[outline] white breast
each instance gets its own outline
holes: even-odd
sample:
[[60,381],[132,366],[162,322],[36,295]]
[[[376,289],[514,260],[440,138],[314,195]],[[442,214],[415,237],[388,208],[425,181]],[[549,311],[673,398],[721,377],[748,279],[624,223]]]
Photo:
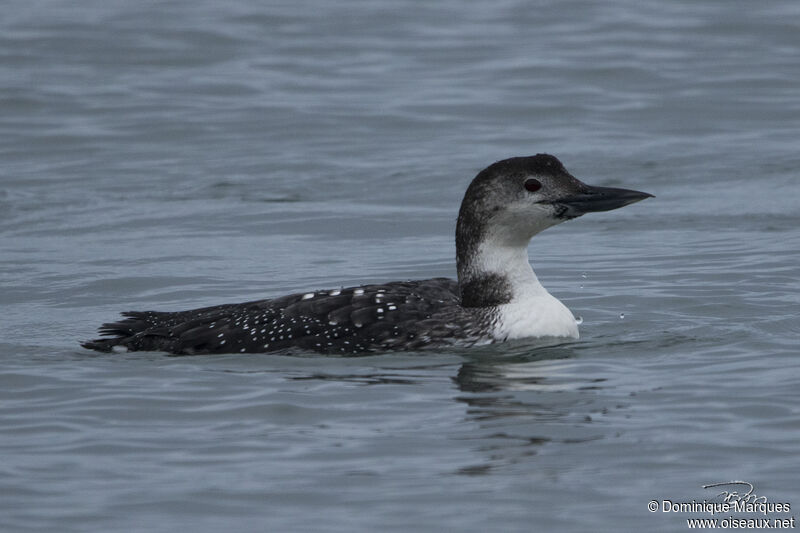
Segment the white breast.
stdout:
[[497,341],[534,337],[561,337],[577,339],[579,335],[577,324],[573,315],[565,305],[542,288],[534,295],[527,295],[528,297],[516,299],[510,303],[498,306],[498,317],[492,335]]

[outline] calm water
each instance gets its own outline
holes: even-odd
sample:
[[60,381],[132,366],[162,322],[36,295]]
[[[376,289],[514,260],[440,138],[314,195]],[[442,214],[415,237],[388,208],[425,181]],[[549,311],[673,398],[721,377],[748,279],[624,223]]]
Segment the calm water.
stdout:
[[[11,1],[5,3],[0,25],[0,528],[4,531],[304,531],[571,531],[685,531],[687,519],[711,514],[647,512],[649,500],[702,501],[718,493],[701,485],[737,479],[754,483],[756,494],[794,506],[769,518],[800,516],[800,358],[798,352],[800,217],[797,169],[800,165],[800,8],[794,0],[754,3],[720,1],[502,2],[469,5],[461,2],[230,2]],[[151,353],[104,355],[79,348],[100,323],[129,308],[174,310],[363,282],[454,275],[453,223],[464,188],[477,171],[498,158],[552,152],[578,177],[597,185],[626,186],[655,193],[657,199],[561,225],[534,239],[530,252],[540,280],[584,320],[580,342],[546,349],[523,343],[447,353],[377,355],[351,359],[262,355],[177,358]]]

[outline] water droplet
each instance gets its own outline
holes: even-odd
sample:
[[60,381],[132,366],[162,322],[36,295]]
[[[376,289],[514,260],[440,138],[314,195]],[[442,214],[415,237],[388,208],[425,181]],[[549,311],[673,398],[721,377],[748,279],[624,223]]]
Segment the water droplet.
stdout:
[[581,325],[584,321],[583,317],[579,315],[580,316],[575,317],[575,320],[576,324]]
[[625,314],[624,313],[620,313],[619,317],[620,319],[624,319],[625,318]]

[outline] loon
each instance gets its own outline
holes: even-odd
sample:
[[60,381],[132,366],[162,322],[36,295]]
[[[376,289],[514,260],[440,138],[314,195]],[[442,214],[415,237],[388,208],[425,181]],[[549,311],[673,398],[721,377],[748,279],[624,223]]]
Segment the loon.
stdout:
[[527,247],[532,237],[549,227],[591,212],[612,210],[653,196],[648,193],[625,189],[589,186],[572,176],[555,156],[544,154],[500,160],[480,172],[469,185],[462,202],[456,224],[456,261],[458,280],[434,278],[292,294],[282,297],[175,312],[123,312],[124,319],[100,326],[101,338],[81,343],[86,348],[105,352],[160,351],[179,355],[233,353],[256,353],[296,351],[346,355],[350,354],[479,345],[531,337],[579,338],[577,323],[570,310],[542,287],[528,261]]

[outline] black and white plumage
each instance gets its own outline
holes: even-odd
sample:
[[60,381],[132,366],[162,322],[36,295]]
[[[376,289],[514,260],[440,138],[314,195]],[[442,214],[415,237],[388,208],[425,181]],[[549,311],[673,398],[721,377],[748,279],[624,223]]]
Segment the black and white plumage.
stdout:
[[298,351],[332,354],[355,354],[374,351],[415,350],[453,345],[466,346],[527,337],[578,337],[577,324],[568,309],[542,287],[528,263],[527,244],[533,236],[546,228],[588,212],[614,209],[652,196],[638,191],[587,186],[569,174],[555,157],[543,154],[499,161],[480,172],[468,187],[458,216],[456,238],[458,280],[436,278],[294,294],[283,297],[176,312],[123,312],[124,319],[100,327],[102,338],[83,343],[84,347],[101,351],[161,351],[177,354],[242,353]]
[[101,334],[116,336],[85,343],[88,348],[107,350],[119,345],[130,350],[164,351],[177,354],[232,353],[285,351],[293,349],[312,352],[350,354],[376,350],[417,349],[463,341],[472,344],[479,338],[481,327],[489,322],[488,316],[477,308],[468,314],[459,313],[458,284],[453,280],[442,277],[418,282],[399,282],[294,294],[273,299],[217,306],[181,312],[127,312],[123,321],[104,325],[100,330]]

